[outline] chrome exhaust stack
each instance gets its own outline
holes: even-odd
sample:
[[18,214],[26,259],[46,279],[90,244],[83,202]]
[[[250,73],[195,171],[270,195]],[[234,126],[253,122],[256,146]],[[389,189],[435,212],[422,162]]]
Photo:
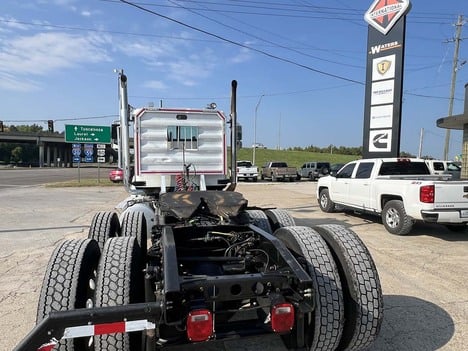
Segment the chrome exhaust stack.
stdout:
[[236,110],[237,100],[237,81],[233,80],[231,84],[231,110],[230,114],[231,120],[230,119],[231,127],[231,134],[230,138],[231,146],[231,183],[233,188],[235,189],[237,182],[237,142],[238,144],[237,137],[237,114]]
[[119,99],[120,107],[119,111],[120,121],[120,139],[119,148],[120,154],[122,158],[121,163],[123,171],[123,182],[125,187],[128,192],[132,192],[130,188],[130,162],[129,139],[129,110],[127,90],[127,78],[122,69],[118,71],[119,76],[118,80],[119,84]]

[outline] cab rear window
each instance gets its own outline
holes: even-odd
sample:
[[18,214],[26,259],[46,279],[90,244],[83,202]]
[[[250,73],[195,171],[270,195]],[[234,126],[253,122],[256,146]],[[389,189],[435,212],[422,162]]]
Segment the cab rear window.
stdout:
[[424,162],[399,161],[393,162],[383,162],[379,171],[379,175],[385,176],[386,175],[429,175],[430,172],[427,166]]

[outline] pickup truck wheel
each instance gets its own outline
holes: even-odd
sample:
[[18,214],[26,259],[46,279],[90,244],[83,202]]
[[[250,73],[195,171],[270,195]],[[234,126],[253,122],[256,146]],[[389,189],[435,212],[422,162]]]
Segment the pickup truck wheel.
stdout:
[[331,251],[338,268],[342,285],[345,309],[344,316],[345,321],[343,333],[338,350],[355,350],[367,348],[377,337],[381,328],[383,317],[383,298],[381,284],[375,264],[367,248],[360,238],[352,231],[340,225],[320,225],[313,227],[323,238]]
[[147,225],[145,217],[143,212],[139,211],[129,211],[124,213],[122,220],[121,230],[122,236],[131,236],[135,237],[143,255],[145,255],[147,250]]
[[382,220],[385,227],[387,231],[393,234],[400,235],[405,235],[409,233],[412,229],[413,223],[412,219],[408,217],[404,208],[403,202],[400,200],[389,200],[385,205],[382,212]]
[[305,316],[305,338],[307,346],[310,350],[335,350],[339,344],[342,333],[344,318],[344,312],[343,299],[340,279],[337,267],[334,261],[332,254],[328,248],[326,243],[318,233],[312,228],[301,226],[279,228],[275,234],[285,245],[309,274],[313,282],[315,308],[313,312]]
[[107,239],[111,237],[120,236],[120,226],[119,219],[117,213],[110,211],[100,211],[95,214],[92,220],[90,228],[88,234],[88,238],[96,240],[98,244],[100,249],[102,250]]
[[333,201],[330,198],[328,189],[322,189],[319,194],[319,205],[322,211],[328,213],[332,213],[335,209],[335,205]]
[[269,219],[265,213],[261,210],[247,210],[244,212],[246,212],[249,218],[254,225],[262,229],[268,233],[272,235],[273,231],[270,225]]
[[[143,297],[144,287],[140,259],[140,249],[135,238],[130,236],[110,238],[106,243],[99,263],[98,272],[98,277],[96,285],[96,306],[118,306],[133,303],[143,302]],[[133,333],[120,333],[95,336],[95,342],[96,350],[122,351],[141,350],[142,332],[135,332]]]
[[[88,239],[75,239],[62,242],[54,251],[47,266],[42,286],[38,304],[36,323],[39,323],[53,311],[60,311],[94,307],[94,296],[95,276],[100,254],[100,250],[96,241]],[[93,350],[92,343],[88,344],[89,338],[79,338],[60,341],[58,350],[62,351],[85,350]]]
[[268,209],[270,210],[265,210],[265,213],[268,219],[273,232],[280,228],[290,226],[295,226],[296,224],[294,219],[289,213],[289,212],[283,209]]

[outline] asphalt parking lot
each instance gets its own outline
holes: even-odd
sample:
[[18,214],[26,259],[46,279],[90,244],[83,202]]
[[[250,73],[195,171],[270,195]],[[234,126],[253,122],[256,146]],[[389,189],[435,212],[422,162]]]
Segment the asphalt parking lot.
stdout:
[[[384,320],[381,333],[370,350],[466,350],[468,337],[468,233],[452,233],[441,226],[418,224],[410,235],[401,237],[388,234],[376,218],[352,213],[335,213],[329,214],[321,212],[315,198],[315,182],[302,181],[293,183],[240,183],[237,189],[248,200],[250,205],[285,208],[289,210],[298,225],[341,224],[354,230],[366,244],[371,252],[378,268],[384,295]],[[0,351],[11,350],[34,325],[37,301],[43,276],[48,259],[57,242],[65,238],[85,237],[93,214],[99,210],[110,210],[127,195],[121,187],[71,188],[45,188],[40,185],[26,188],[1,190],[0,198],[0,330],[9,332],[0,334]]]

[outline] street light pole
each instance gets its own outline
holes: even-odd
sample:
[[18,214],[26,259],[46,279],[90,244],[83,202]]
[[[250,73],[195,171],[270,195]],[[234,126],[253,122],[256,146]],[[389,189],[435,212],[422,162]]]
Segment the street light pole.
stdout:
[[254,125],[254,141],[252,147],[253,145],[253,157],[252,162],[254,166],[255,164],[255,159],[257,143],[256,136],[256,132],[257,116],[258,108],[264,95],[265,94],[262,94],[259,99],[257,104],[255,108]]

